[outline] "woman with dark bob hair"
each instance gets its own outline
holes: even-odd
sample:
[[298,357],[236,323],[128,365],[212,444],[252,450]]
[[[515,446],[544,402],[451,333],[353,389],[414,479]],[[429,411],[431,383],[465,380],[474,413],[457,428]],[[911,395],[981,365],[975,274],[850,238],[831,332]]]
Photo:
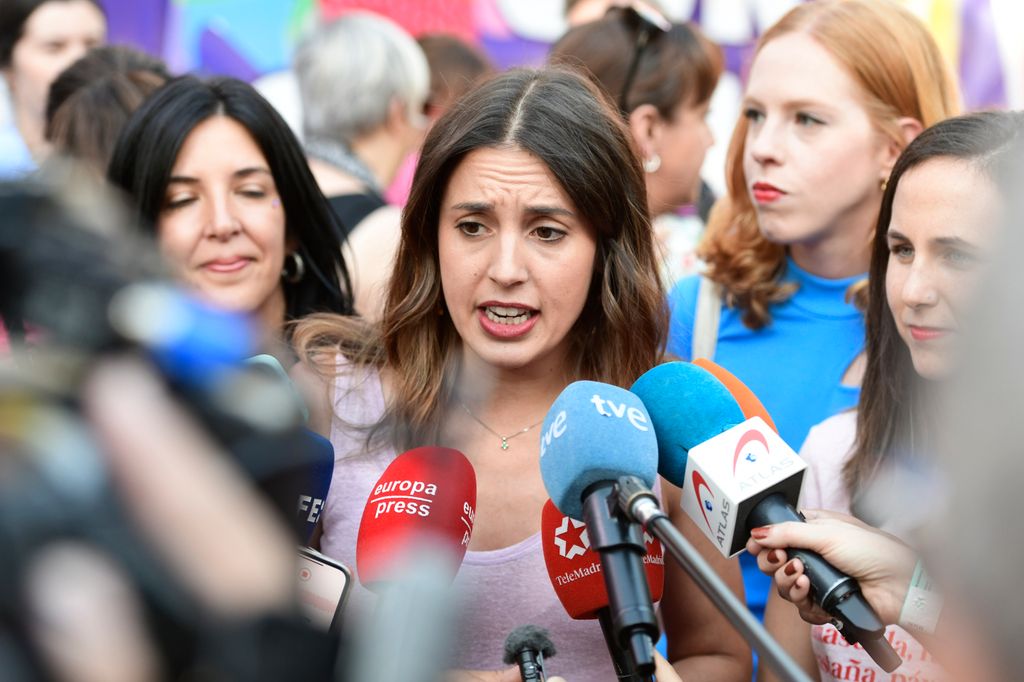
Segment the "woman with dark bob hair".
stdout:
[[702,192],[700,170],[713,138],[706,121],[710,101],[724,66],[722,52],[692,23],[672,23],[653,8],[638,4],[610,8],[602,18],[573,27],[552,46],[549,62],[579,68],[592,77],[617,101],[643,161],[648,204],[665,261],[662,265],[666,283],[670,285],[684,275],[698,271],[694,250],[702,226],[675,215],[681,207],[696,204]]
[[[310,393],[314,427],[331,438],[336,454],[334,479],[346,484],[332,489],[322,512],[321,551],[354,567],[356,538],[367,495],[396,454],[412,447],[435,444],[460,450],[476,471],[477,506],[472,538],[456,581],[463,614],[452,658],[452,680],[519,680],[519,673],[501,664],[504,637],[524,622],[548,629],[560,652],[552,664],[573,680],[616,680],[598,623],[571,620],[556,599],[545,565],[540,538],[541,510],[547,498],[539,468],[540,436],[538,427],[557,395],[572,381],[586,379],[627,386],[662,359],[668,321],[649,216],[642,168],[617,108],[586,78],[565,70],[521,70],[500,74],[464,96],[429,131],[405,211],[395,269],[379,324],[337,316],[314,316],[297,327],[294,344],[305,362],[292,373]],[[681,674],[706,675],[719,679],[750,680],[750,651],[682,570],[668,565],[662,612],[668,639],[668,656]],[[680,511],[678,489],[660,482],[664,506],[736,590],[741,590],[737,565],[717,555]],[[365,608],[366,591],[356,586],[349,608]]]
[[113,184],[125,190],[137,209],[141,225],[154,231],[164,252],[179,270],[183,280],[217,305],[254,314],[271,330],[285,334],[285,323],[315,312],[352,313],[351,291],[332,212],[309,170],[300,145],[282,118],[251,86],[231,78],[200,79],[184,75],[158,90],[132,115],[114,148],[107,177]]

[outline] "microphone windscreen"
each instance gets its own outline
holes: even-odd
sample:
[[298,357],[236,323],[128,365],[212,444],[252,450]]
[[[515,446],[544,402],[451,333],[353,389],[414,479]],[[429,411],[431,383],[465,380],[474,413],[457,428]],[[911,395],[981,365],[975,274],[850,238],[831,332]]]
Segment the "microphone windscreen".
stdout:
[[[599,609],[609,606],[609,600],[601,568],[600,556],[591,548],[585,524],[561,513],[549,499],[543,508],[542,515],[541,541],[547,570],[556,595],[570,617],[577,620],[597,619]],[[644,531],[644,542],[648,548],[643,561],[653,603],[659,601],[663,595],[664,575],[664,549],[656,538]]]
[[707,370],[716,377],[729,391],[737,402],[745,418],[760,417],[777,434],[778,430],[765,407],[750,388],[737,377],[723,367],[705,358],[697,358],[691,363]]
[[638,378],[631,389],[644,403],[651,418],[659,449],[658,472],[667,480],[677,486],[683,486],[689,449],[744,421],[744,415],[739,405],[727,388],[710,372],[691,363],[681,362],[669,362],[653,368]]
[[525,650],[538,652],[545,658],[553,657],[557,652],[547,630],[533,625],[524,625],[518,627],[509,634],[505,642],[503,661],[507,666],[517,663],[519,653]]
[[582,492],[595,483],[629,475],[638,477],[649,487],[653,486],[657,471],[658,453],[654,431],[644,405],[637,396],[619,387],[593,381],[578,381],[567,386],[555,400],[543,423],[540,464],[543,481],[549,496],[560,511],[576,519],[583,518]]
[[453,449],[437,447],[420,447],[401,454],[388,466],[371,491],[364,510],[357,537],[356,560],[358,577],[365,588],[373,590],[410,568],[406,563],[410,557],[427,550],[450,558],[453,578],[465,555],[470,539],[475,517],[476,495],[476,477],[472,466],[462,453]]
[[298,535],[301,543],[305,544],[312,535],[329,492],[334,470],[334,447],[328,439],[308,429],[303,429],[301,437],[305,440],[308,458],[299,482],[296,524]]

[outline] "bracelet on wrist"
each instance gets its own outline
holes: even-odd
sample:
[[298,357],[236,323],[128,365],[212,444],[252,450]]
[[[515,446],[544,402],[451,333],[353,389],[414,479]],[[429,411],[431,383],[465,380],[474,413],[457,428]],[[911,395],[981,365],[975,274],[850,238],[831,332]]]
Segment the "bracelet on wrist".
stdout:
[[919,559],[915,567],[900,614],[898,624],[908,630],[929,634],[934,634],[941,612],[943,599],[924,569],[923,564]]

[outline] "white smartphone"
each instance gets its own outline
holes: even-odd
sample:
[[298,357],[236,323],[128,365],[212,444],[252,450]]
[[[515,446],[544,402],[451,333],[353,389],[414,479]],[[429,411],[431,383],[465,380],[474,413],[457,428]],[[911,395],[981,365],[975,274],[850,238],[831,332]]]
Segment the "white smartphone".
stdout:
[[298,579],[298,594],[302,612],[311,624],[322,627],[326,630],[336,631],[341,627],[342,614],[352,578],[350,570],[338,562],[308,547],[299,547],[299,560],[297,565]]

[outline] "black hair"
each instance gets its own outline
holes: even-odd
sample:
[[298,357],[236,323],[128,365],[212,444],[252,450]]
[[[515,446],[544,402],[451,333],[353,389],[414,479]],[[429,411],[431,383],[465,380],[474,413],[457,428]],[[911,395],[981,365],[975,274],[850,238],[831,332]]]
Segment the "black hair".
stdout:
[[203,81],[191,75],[173,79],[150,97],[129,119],[115,146],[108,171],[108,179],[130,195],[137,210],[140,225],[154,232],[173,167],[184,142],[197,125],[213,116],[227,116],[242,125],[253,138],[266,159],[274,179],[286,218],[286,233],[309,272],[296,283],[281,280],[286,302],[286,321],[296,320],[312,312],[333,312],[348,315],[353,313],[352,291],[348,272],[341,254],[341,230],[336,218],[310,171],[299,142],[281,116],[253,87],[237,79],[221,77]]

